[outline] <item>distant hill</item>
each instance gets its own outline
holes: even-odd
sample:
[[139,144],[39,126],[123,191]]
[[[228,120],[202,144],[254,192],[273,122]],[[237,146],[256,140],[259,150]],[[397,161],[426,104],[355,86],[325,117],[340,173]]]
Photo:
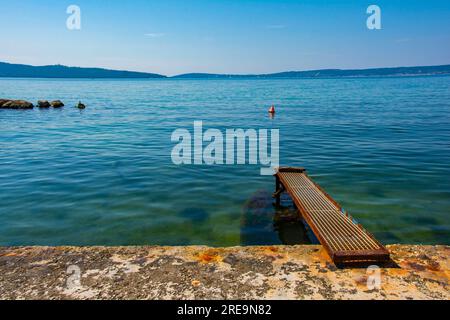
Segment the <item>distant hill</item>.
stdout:
[[256,75],[243,75],[221,74],[193,73],[175,76],[174,78],[209,79],[228,79],[251,78],[266,78],[270,79],[275,78],[330,78],[353,77],[366,77],[389,76],[407,76],[430,75],[450,75],[450,65],[443,65],[439,66],[429,66],[407,67],[384,68],[362,69],[345,70],[337,69],[328,69],[304,71],[294,71]]
[[[450,75],[450,65],[443,65],[439,66],[428,66],[406,67],[384,68],[362,69],[345,70],[337,69],[330,69],[303,71],[294,71],[266,74],[250,74],[246,75],[226,74],[192,73],[177,75],[169,78],[180,79],[273,79],[319,78],[367,77],[390,76],[407,76],[430,75]],[[111,70],[99,68],[93,68],[71,67],[61,65],[35,66],[0,62],[0,77],[46,78],[139,78],[143,79],[154,78],[168,78],[167,76],[151,73]]]
[[0,62],[0,77],[12,77],[35,78],[165,78],[165,76],[157,74],[149,73],[125,71],[121,71],[98,68],[92,68],[70,67],[60,65],[38,66],[34,66],[18,64],[13,64]]

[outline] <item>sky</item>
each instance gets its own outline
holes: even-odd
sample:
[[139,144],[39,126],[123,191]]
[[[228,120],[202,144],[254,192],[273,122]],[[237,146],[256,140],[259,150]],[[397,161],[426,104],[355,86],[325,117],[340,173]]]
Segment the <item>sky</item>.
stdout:
[[[194,72],[248,74],[333,68],[363,68],[450,64],[450,0],[372,0],[368,1],[274,0],[134,0],[127,1],[113,0],[24,0],[18,1],[0,0],[0,61],[36,65],[62,64],[72,66],[93,67],[150,72],[171,75]],[[366,25],[368,5],[377,4],[381,10],[381,30],[369,30]],[[69,30],[65,24],[70,15],[66,12],[68,5],[77,5],[81,11],[81,30]]]

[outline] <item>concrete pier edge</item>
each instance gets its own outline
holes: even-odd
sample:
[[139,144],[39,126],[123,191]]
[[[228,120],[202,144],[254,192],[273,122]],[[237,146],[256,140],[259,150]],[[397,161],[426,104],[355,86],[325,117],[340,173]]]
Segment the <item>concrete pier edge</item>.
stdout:
[[450,246],[393,245],[387,246],[397,267],[346,268],[342,269],[336,267],[321,246],[313,245],[293,246],[264,246],[217,248],[198,246],[174,247],[150,246],[118,247],[0,247],[0,299],[446,299],[450,299],[449,280]]

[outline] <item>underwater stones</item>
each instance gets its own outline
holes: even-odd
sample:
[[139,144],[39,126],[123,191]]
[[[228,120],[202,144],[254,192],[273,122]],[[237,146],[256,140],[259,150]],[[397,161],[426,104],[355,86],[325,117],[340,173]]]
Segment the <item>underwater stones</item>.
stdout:
[[35,106],[33,104],[27,101],[23,100],[9,100],[1,99],[0,102],[0,108],[5,109],[31,109]]
[[55,100],[51,102],[51,106],[55,108],[59,108],[64,106],[64,103],[62,101],[58,100]]
[[49,108],[51,106],[49,102],[46,100],[39,100],[37,103],[37,107],[42,108]]

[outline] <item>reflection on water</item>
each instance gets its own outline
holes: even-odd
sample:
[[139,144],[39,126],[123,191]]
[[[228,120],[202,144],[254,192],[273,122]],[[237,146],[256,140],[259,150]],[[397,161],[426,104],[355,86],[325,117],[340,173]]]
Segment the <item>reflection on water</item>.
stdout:
[[298,210],[295,207],[292,201],[286,197],[282,197],[282,201],[280,206],[273,206],[276,212],[274,216],[274,229],[277,233],[280,241],[282,244],[289,245],[306,244],[317,243],[317,240],[308,225],[301,217]]
[[265,190],[259,190],[252,195],[243,208],[243,213],[241,221],[241,245],[248,245],[273,244],[284,244],[289,245],[319,243],[307,225],[301,218],[298,211],[287,194],[282,194],[281,205],[276,207],[274,200],[269,192]]
[[281,221],[276,224],[275,229],[278,232],[279,238],[282,244],[289,245],[306,244],[310,244],[311,242],[310,238],[308,237],[306,229],[304,224],[300,221],[293,222],[291,221]]

